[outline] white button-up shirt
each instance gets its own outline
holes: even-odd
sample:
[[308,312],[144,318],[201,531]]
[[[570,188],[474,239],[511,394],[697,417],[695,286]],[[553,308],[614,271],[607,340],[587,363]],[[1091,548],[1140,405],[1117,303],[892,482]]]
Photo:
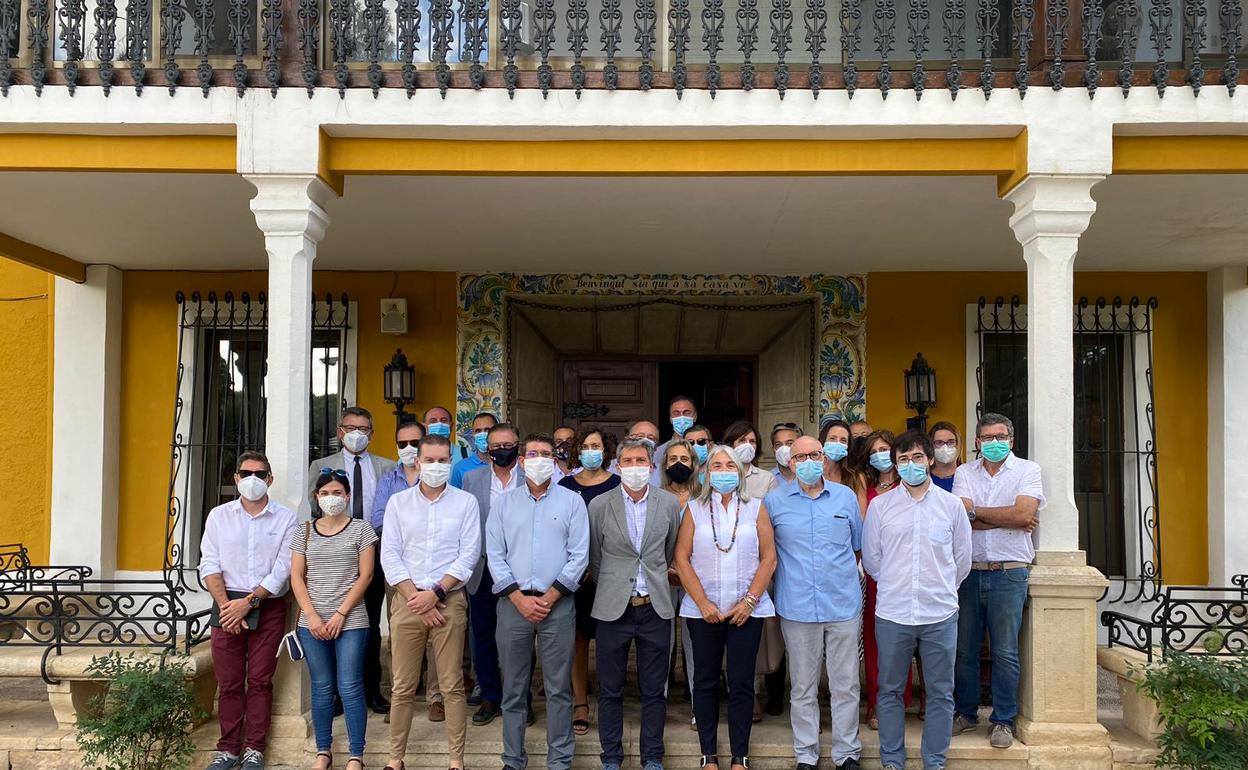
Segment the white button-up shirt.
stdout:
[[913,626],[933,624],[948,619],[958,611],[958,588],[969,573],[971,562],[971,527],[965,508],[959,499],[930,483],[924,494],[916,500],[904,484],[876,497],[870,504],[865,518],[862,553],[863,568],[878,584],[876,616],[898,624]]
[[298,518],[293,512],[270,499],[263,511],[253,516],[244,509],[240,499],[213,508],[207,517],[201,542],[199,573],[201,579],[220,573],[228,591],[249,592],[259,585],[275,597],[286,594],[291,568],[291,543]]
[[[511,490],[517,488],[518,480],[520,475],[518,471],[519,467],[518,463],[512,466],[508,480],[505,484],[500,480],[498,475],[493,467],[490,468],[490,497],[491,509],[499,496],[503,493]],[[553,480],[552,483],[558,483]]]
[[[958,466],[955,472],[952,492],[955,496],[969,500],[977,508],[1013,507],[1018,496],[1028,496],[1037,499],[1041,510],[1045,505],[1040,466],[1035,462],[1018,457],[1011,452],[1006,458],[995,476],[988,473],[983,458]],[[1023,529],[1007,528],[973,530],[973,562],[1012,561],[1032,563],[1036,555],[1032,535]]]
[[381,543],[381,563],[387,582],[393,586],[410,579],[419,589],[429,590],[448,573],[462,584],[469,579],[481,553],[479,508],[475,496],[448,484],[434,500],[429,500],[421,491],[422,485],[418,484],[392,496],[386,508]]
[[[377,487],[377,480],[374,470],[372,459],[369,453],[365,451],[358,455],[353,455],[343,448],[342,453],[343,468],[349,480],[354,484],[354,470],[357,457],[360,464],[363,484],[362,492],[353,488],[351,491],[352,495],[362,494],[364,518],[367,522],[369,515],[373,508]],[[352,509],[349,505],[348,516]]]
[[[629,535],[630,539],[635,550],[640,554],[645,529],[648,503],[648,497],[650,488],[647,484],[645,492],[639,500],[635,501],[629,495],[625,487],[621,484],[620,489],[624,502]],[[644,572],[640,560],[634,590],[634,596],[648,596],[649,594]]]

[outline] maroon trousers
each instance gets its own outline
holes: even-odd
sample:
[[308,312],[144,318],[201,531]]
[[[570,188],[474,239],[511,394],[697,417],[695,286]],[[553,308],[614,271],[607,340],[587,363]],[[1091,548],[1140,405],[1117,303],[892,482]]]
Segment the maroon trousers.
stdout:
[[220,737],[216,750],[240,756],[246,747],[264,752],[271,719],[272,682],[277,666],[277,648],[285,632],[286,618],[286,598],[280,597],[266,600],[261,605],[258,629],[232,634],[218,628],[212,628],[211,638],[214,667],[218,688],[218,704]]

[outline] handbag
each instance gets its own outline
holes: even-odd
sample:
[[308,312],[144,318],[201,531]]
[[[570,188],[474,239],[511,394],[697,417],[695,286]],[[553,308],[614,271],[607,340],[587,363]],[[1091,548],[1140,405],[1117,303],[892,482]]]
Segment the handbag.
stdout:
[[279,643],[275,657],[280,657],[283,651],[287,653],[291,661],[297,662],[302,660],[306,657],[301,643],[298,638],[296,630],[292,630],[283,636]]
[[[260,606],[256,606],[243,618],[243,626],[248,630],[257,630],[260,618]],[[215,628],[221,628],[220,613],[220,607],[214,602],[210,610],[209,622],[209,626]],[[231,600],[240,599],[248,596],[247,592],[233,591],[227,591],[227,598]]]

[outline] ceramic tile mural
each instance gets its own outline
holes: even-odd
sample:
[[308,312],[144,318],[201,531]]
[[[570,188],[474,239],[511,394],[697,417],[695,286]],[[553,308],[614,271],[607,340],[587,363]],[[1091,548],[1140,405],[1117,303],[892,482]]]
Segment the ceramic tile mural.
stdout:
[[508,296],[594,296],[668,295],[684,297],[707,296],[815,296],[818,301],[818,411],[821,422],[838,417],[853,420],[865,415],[865,276],[803,275],[691,275],[533,274],[493,273],[489,274],[459,274],[457,361],[457,433],[466,435],[474,414],[484,411],[506,416],[506,361],[504,338],[505,301]]

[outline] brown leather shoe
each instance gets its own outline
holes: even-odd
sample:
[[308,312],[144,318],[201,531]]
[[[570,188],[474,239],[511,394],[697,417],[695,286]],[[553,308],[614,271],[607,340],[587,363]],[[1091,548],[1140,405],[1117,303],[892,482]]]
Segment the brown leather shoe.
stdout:
[[429,704],[428,713],[428,718],[430,722],[442,722],[446,719],[444,704],[440,702],[434,702]]

